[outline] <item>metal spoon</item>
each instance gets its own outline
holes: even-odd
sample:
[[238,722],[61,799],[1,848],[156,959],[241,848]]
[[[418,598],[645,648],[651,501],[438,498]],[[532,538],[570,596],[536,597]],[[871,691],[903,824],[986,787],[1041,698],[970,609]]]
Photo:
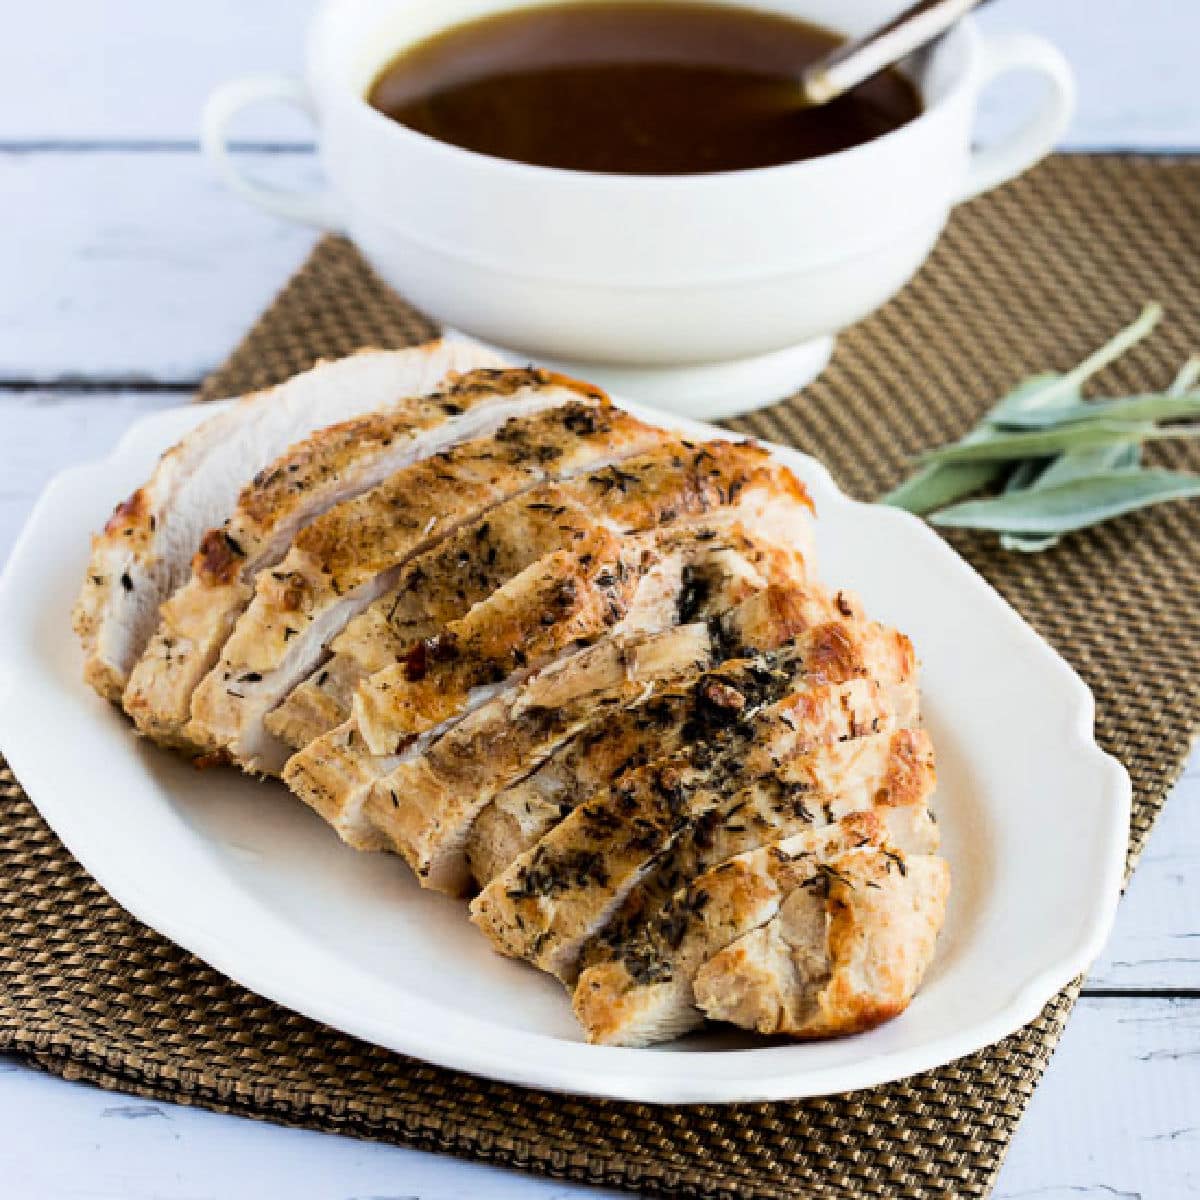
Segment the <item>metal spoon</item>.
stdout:
[[983,0],[919,0],[885,25],[866,35],[848,42],[803,70],[801,82],[804,101],[808,107],[824,105],[890,66],[943,33]]

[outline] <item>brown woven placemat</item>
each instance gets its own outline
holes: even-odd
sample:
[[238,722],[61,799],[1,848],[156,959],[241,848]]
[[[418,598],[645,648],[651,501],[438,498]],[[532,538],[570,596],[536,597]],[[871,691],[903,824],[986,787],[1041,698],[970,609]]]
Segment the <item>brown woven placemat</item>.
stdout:
[[[451,1152],[508,1166],[659,1195],[707,1197],[965,1197],[986,1195],[1025,1105],[1049,1058],[1078,990],[1065,990],[1030,1026],[990,1049],[902,1083],[846,1096],[796,1103],[663,1108],[561,1097],[504,1086],[432,1067],[360,1043],[255,997],[132,920],[79,867],[49,831],[0,760],[0,1046],[60,1074],[135,1093],[288,1123]],[[1164,327],[1099,381],[1130,390],[1164,386],[1200,340],[1200,161],[1101,156],[1053,158],[1017,183],[959,210],[930,262],[898,299],[842,337],[829,371],[804,396],[738,423],[743,430],[800,446],[823,459],[847,491],[869,498],[900,478],[910,453],[965,430],[989,402],[1024,373],[1070,366],[1153,298],[1169,309]],[[1098,737],[1129,768],[1135,787],[1131,867],[1200,724],[1200,505],[1177,505],[1125,518],[1040,556],[1002,555],[985,536],[956,536],[953,543],[1078,669],[1096,693]],[[425,338],[432,329],[374,278],[346,242],[327,238],[201,394],[205,399],[249,390],[361,345],[400,346]],[[1163,463],[1200,468],[1197,448],[1176,443],[1152,452]]]

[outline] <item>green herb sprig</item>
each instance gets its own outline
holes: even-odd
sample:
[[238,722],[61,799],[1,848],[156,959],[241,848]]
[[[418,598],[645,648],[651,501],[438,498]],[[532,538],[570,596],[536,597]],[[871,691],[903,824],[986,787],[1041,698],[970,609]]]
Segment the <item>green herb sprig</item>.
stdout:
[[[1142,446],[1152,440],[1200,437],[1200,357],[1189,359],[1168,391],[1085,401],[1081,390],[1088,380],[1147,336],[1162,317],[1161,306],[1149,304],[1138,318],[1068,373],[1029,377],[994,405],[976,428],[955,444],[922,454],[920,469],[882,501],[929,518],[934,525],[998,532],[1004,549],[1030,553],[1053,547],[1061,536],[1158,503],[1200,496],[1200,475],[1148,468],[1141,465]],[[1000,494],[970,501],[964,498],[997,485]]]

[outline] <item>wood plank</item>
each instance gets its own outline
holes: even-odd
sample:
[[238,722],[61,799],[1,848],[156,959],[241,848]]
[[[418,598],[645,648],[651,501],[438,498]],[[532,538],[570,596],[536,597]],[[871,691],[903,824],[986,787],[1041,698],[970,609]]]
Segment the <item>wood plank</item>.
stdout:
[[[163,4],[148,0],[46,0],[21,7],[19,37],[0,38],[0,77],[5,78],[9,96],[21,98],[0,108],[0,141],[89,140],[196,140],[201,109],[209,92],[222,81],[251,72],[299,70],[302,60],[304,31],[312,0],[212,0],[196,5]],[[247,119],[238,131],[246,136],[311,140],[312,132],[305,122],[268,112]]]
[[[9,232],[0,242],[0,380],[58,380],[71,377],[178,383],[195,382],[227,353],[311,248],[314,232],[260,215],[220,185],[197,153],[0,154],[0,226]],[[286,184],[317,177],[315,160],[293,156],[247,155],[248,166]]]
[[[252,5],[229,0],[182,6],[146,0],[46,0],[21,9],[21,36],[0,39],[0,76],[17,102],[0,107],[0,141],[91,140],[194,140],[204,97],[220,81],[248,72],[301,69],[304,31],[312,0],[256,0]],[[1010,0],[980,15],[985,28],[1034,30],[1053,38],[1079,67],[1082,105],[1068,142],[1076,148],[1129,145],[1175,147],[1194,144],[1200,115],[1200,95],[1193,85],[1192,52],[1200,37],[1200,8],[1174,0],[1105,0],[1103,20],[1095,19],[1095,0]],[[239,135],[259,139],[311,139],[311,131],[299,119],[272,112],[246,116]],[[989,123],[1003,123],[1007,104],[999,93],[987,101]]]
[[280,1196],[292,1200],[457,1200],[474,1196],[490,1200],[628,1200],[628,1194],[582,1188],[424,1152],[266,1124],[108,1092],[55,1078],[0,1058],[0,1115],[5,1131],[0,1156],[6,1198],[26,1200],[256,1200]]
[[1200,1003],[1194,1000],[1084,999],[1078,1006],[1017,1133],[994,1194],[994,1200],[1174,1200],[1200,1193],[1200,1111],[1195,1100],[1200,1091]]
[[[1075,68],[1079,86],[1078,111],[1063,145],[1077,151],[1109,148],[1188,149],[1200,144],[1200,95],[1193,85],[1192,50],[1200,36],[1200,6],[1169,0],[1106,0],[1098,7],[1093,0],[1010,0],[987,7],[977,17],[985,32],[1024,30],[1044,35],[1062,50]],[[981,132],[985,138],[1008,125],[1018,98],[1023,101],[1036,93],[1013,81],[986,92],[981,105]]]
[[1087,989],[1159,991],[1187,990],[1200,993],[1200,851],[1200,747],[1196,748],[1186,771],[1160,817],[1122,903],[1114,931],[1105,950],[1088,977]]
[[[0,1117],[6,1131],[0,1162],[11,1194],[38,1198],[75,1195],[86,1173],[88,1196],[185,1200],[198,1196],[219,1196],[227,1200],[258,1200],[266,1194],[306,1200],[373,1196],[441,1200],[476,1194],[494,1200],[600,1200],[606,1193],[504,1172],[409,1150],[217,1116],[204,1111],[121,1096],[61,1081],[0,1061]],[[995,1193],[995,1200],[1111,1200],[1115,1197],[1173,1200],[1197,1193],[1200,1119],[1193,1102],[1200,1084],[1200,1001],[1083,999],[1017,1134]],[[47,1154],[46,1131],[52,1129],[54,1154]]]

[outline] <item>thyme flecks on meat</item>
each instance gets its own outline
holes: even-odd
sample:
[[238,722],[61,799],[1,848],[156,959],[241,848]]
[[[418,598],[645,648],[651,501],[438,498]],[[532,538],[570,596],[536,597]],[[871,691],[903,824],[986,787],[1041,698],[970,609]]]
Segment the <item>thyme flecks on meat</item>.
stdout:
[[609,880],[602,854],[593,850],[577,849],[560,856],[554,856],[542,848],[535,855],[533,861],[520,872],[517,884],[506,892],[507,897],[516,901],[535,899],[548,899],[572,889],[578,889],[593,885],[604,887]]

